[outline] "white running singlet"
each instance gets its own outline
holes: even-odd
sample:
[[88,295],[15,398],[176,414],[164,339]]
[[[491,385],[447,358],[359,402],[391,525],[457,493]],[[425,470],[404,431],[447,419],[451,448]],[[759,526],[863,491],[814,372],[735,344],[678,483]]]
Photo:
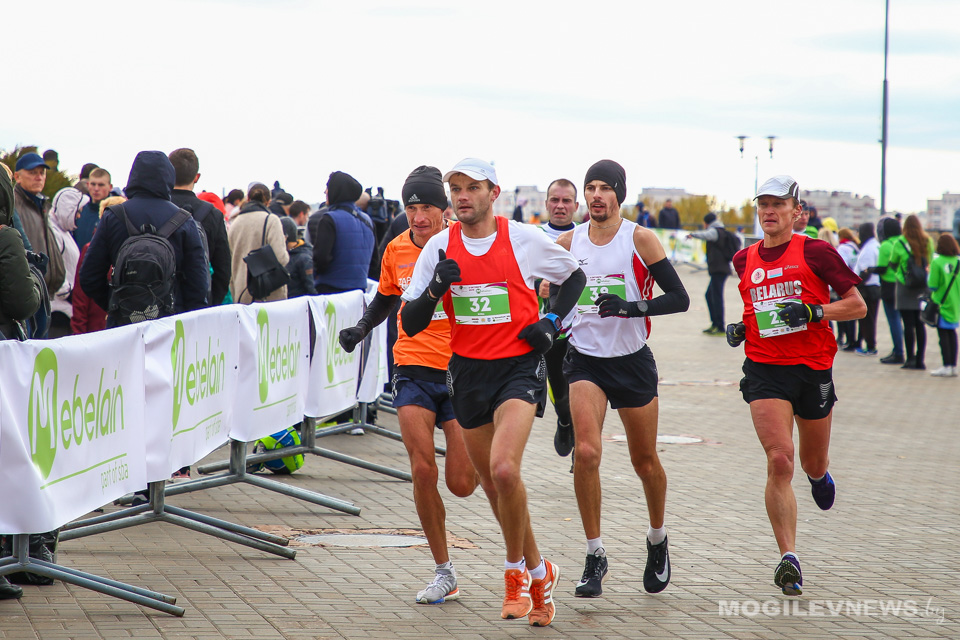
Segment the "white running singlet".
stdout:
[[600,293],[614,293],[628,301],[650,300],[652,296],[654,281],[642,259],[636,251],[633,237],[637,224],[624,218],[613,239],[607,245],[597,246],[589,238],[589,224],[578,225],[574,231],[570,250],[587,277],[587,282],[578,302],[569,341],[580,353],[596,357],[616,357],[638,352],[645,344],[650,332],[650,319],[646,317],[630,318],[601,318],[593,302]]

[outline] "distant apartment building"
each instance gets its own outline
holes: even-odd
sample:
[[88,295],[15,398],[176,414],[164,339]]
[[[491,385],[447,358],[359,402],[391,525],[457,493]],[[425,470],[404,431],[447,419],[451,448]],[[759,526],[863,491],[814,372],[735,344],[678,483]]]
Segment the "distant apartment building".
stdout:
[[862,196],[848,192],[815,190],[801,190],[801,199],[806,201],[808,205],[813,205],[817,210],[818,215],[821,219],[831,217],[837,222],[838,227],[847,227],[856,231],[862,222],[876,222],[879,216],[879,212],[874,203],[873,199],[868,196]]
[[530,222],[536,220],[546,223],[545,207],[546,193],[541,191],[535,186],[519,186],[514,189],[503,188],[500,195],[494,204],[494,213],[511,219],[518,202],[523,202],[524,222]]
[[928,199],[926,213],[925,228],[933,230],[946,230],[953,229],[955,233],[960,233],[957,226],[960,222],[957,217],[960,216],[960,194],[945,192],[940,199]]

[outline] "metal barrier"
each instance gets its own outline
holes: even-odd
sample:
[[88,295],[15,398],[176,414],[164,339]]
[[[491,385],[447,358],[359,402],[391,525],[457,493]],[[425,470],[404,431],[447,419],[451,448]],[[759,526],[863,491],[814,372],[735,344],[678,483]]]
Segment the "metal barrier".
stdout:
[[29,557],[28,553],[29,541],[29,534],[14,534],[13,539],[13,556],[0,559],[0,577],[15,572],[24,572],[59,580],[114,597],[180,617],[186,612],[182,607],[176,606],[176,598],[163,594],[73,569],[54,563]]

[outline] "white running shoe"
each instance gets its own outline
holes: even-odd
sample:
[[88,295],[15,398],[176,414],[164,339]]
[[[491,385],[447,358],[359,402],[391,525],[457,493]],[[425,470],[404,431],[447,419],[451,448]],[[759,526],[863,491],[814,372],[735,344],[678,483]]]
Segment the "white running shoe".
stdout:
[[951,377],[957,374],[953,373],[953,368],[949,366],[944,366],[930,372],[930,375],[936,377]]
[[436,573],[432,582],[424,589],[417,593],[416,602],[420,604],[440,604],[448,600],[457,600],[459,597],[459,592],[455,575],[448,573]]

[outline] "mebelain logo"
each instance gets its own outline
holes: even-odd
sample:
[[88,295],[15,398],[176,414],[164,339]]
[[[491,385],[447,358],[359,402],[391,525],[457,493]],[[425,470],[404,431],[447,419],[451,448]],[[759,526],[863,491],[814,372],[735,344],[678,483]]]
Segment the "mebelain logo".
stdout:
[[286,341],[281,342],[280,329],[276,330],[275,341],[271,344],[270,326],[268,313],[265,308],[260,308],[257,315],[258,335],[258,377],[260,402],[266,402],[268,397],[270,384],[289,380],[297,376],[300,365],[300,351],[301,347],[298,332],[294,332],[293,327],[288,327]]
[[[108,437],[119,429],[124,430],[123,390],[118,381],[118,373],[115,369],[112,376],[115,386],[104,389],[105,369],[101,368],[95,393],[91,385],[88,395],[84,396],[85,387],[81,390],[79,373],[75,376],[70,396],[58,407],[59,375],[57,356],[51,349],[45,348],[36,355],[29,396],[28,425],[32,459],[45,480],[50,474],[59,446],[65,450],[73,446],[80,447],[98,438]],[[93,376],[84,375],[84,381],[93,380]]]
[[336,308],[334,304],[328,301],[325,310],[325,317],[328,329],[328,343],[326,367],[328,382],[334,382],[336,368],[354,361],[359,351],[355,349],[352,353],[347,353],[340,345],[338,337],[342,327],[337,324],[337,317]]
[[220,339],[213,345],[213,336],[208,336],[205,355],[202,355],[200,344],[195,341],[190,344],[190,356],[187,352],[188,347],[182,320],[176,320],[175,333],[171,356],[173,372],[173,404],[172,427],[176,430],[184,398],[191,407],[198,401],[218,394],[224,390],[225,370],[225,353],[220,348]]

